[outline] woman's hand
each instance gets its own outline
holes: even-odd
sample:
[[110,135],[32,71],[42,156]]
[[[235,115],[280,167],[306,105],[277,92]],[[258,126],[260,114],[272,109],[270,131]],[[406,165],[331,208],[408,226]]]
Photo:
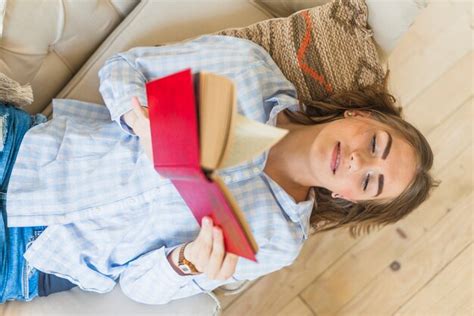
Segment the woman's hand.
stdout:
[[184,257],[191,262],[192,262],[198,271],[205,273],[210,280],[225,280],[229,278],[234,274],[239,256],[225,252],[223,234],[221,229],[217,226],[213,226],[212,219],[207,216],[203,218],[203,223],[198,237],[187,245],[184,252]]
[[132,97],[132,102],[133,112],[129,112],[133,117],[126,120],[127,122],[133,130],[135,134],[139,137],[140,143],[146,154],[151,161],[153,161],[153,156],[151,138],[151,134],[149,118],[148,109],[145,107],[141,106],[138,97]]

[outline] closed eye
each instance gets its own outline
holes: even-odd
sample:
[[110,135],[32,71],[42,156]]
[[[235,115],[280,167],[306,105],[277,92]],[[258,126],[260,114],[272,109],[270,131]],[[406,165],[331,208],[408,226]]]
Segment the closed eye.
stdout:
[[370,178],[370,174],[368,174],[365,179],[364,183],[364,187],[363,190],[366,191]]
[[371,143],[372,153],[375,153],[376,145],[376,134],[374,134],[374,137],[373,135]]

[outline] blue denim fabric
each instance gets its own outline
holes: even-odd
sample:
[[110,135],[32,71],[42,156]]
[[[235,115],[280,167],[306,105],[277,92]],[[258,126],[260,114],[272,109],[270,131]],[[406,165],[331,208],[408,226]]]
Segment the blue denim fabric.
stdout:
[[0,221],[0,303],[11,300],[16,300],[29,301],[38,296],[38,271],[30,266],[23,257],[24,253],[29,246],[41,233],[47,227],[29,227],[7,228],[6,203],[6,194],[11,173],[22,140],[27,130],[36,125],[48,121],[44,115],[38,114],[33,116],[22,110],[5,103],[0,102],[0,209],[2,213]]

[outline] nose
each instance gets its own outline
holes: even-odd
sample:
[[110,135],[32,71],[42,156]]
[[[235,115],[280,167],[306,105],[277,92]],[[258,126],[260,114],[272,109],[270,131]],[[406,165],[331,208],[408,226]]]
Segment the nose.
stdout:
[[363,154],[358,151],[353,151],[350,156],[349,166],[349,170],[352,172],[356,172],[362,169],[368,168],[375,167],[376,162],[376,158],[369,156]]

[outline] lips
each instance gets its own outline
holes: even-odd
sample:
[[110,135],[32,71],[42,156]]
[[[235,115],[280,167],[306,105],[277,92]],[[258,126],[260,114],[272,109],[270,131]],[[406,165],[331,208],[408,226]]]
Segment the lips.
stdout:
[[338,142],[335,146],[332,155],[332,157],[330,166],[333,173],[334,175],[340,163],[340,142]]

